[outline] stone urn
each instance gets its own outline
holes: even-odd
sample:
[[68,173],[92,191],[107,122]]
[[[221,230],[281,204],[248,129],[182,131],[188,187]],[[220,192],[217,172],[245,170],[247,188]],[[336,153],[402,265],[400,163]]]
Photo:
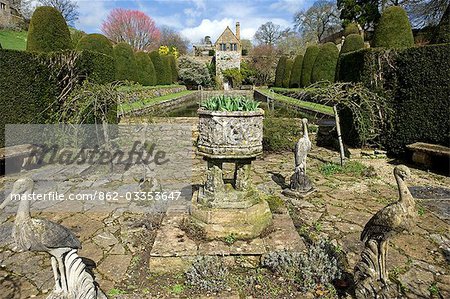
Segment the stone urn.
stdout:
[[[272,223],[272,214],[267,203],[251,181],[251,162],[262,153],[263,123],[264,110],[260,109],[253,111],[210,111],[199,108],[199,135],[197,147],[198,153],[204,157],[208,164],[205,183],[194,193],[191,211],[192,222],[203,230],[207,239],[219,239],[232,235],[237,239],[250,239],[259,236],[264,229]],[[234,174],[233,179],[229,180],[224,179],[224,163],[234,163]]]

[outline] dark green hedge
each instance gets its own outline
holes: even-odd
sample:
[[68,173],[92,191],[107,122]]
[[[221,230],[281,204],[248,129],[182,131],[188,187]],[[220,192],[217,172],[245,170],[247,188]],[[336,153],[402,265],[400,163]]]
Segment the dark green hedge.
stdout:
[[450,63],[450,44],[409,48],[401,50],[385,49],[380,48],[374,49],[367,49],[345,54],[340,56],[338,76],[340,81],[361,82],[366,86],[384,96],[390,104],[393,110],[393,129],[385,134],[382,142],[389,152],[395,154],[401,154],[405,152],[405,145],[417,142],[423,142],[439,144],[448,146],[450,139],[450,84]]
[[52,7],[44,6],[37,7],[32,16],[29,27],[27,39],[27,51],[49,52],[63,50],[72,48],[72,42],[70,32],[64,18],[59,11]]
[[346,37],[351,34],[360,34],[359,30],[358,25],[357,23],[350,23],[346,26],[345,27],[344,32],[344,36]]
[[161,59],[164,70],[163,75],[163,83],[164,85],[168,85],[172,84],[172,72],[169,55],[160,55]]
[[135,54],[138,70],[139,83],[140,83],[145,86],[151,86],[156,84],[156,79],[155,70],[152,62],[148,54],[144,52],[139,52]]
[[171,70],[171,73],[172,83],[176,83],[178,80],[178,72],[177,68],[176,61],[175,57],[172,55],[168,55],[169,59],[170,66]]
[[298,88],[300,87],[301,75],[303,59],[303,55],[297,55],[294,61],[294,63],[292,67],[290,81],[290,87],[293,88]]
[[311,75],[311,84],[319,81],[325,81],[334,82],[336,70],[336,67],[339,55],[339,51],[334,43],[328,41],[328,43],[321,45],[319,52],[318,51],[317,57],[314,63]]
[[306,87],[310,85],[311,83],[311,75],[315,60],[319,51],[319,47],[317,45],[314,45],[307,47],[303,60],[302,68],[301,83],[301,87]]
[[115,76],[116,80],[123,81],[127,80],[130,81],[138,82],[137,70],[137,66],[134,54],[133,48],[129,44],[125,43],[119,43],[115,45],[114,50],[115,70],[116,68]]
[[[58,114],[59,105],[57,98],[61,91],[62,86],[56,81],[66,76],[66,71],[77,74],[79,83],[88,78],[93,82],[101,84],[114,81],[114,62],[112,57],[98,53],[87,51],[77,53],[70,51],[43,53],[8,50],[0,50],[0,107],[2,107],[0,114],[0,147],[4,145],[4,130],[5,124],[33,123],[47,123]],[[65,68],[54,67],[56,61],[64,60],[64,57],[76,58],[73,69],[69,70]]]
[[163,85],[170,84],[171,79],[170,70],[170,64],[169,66],[168,61],[169,60],[161,58],[164,56],[159,55],[158,51],[153,51],[149,54],[155,69],[156,75],[157,85]]
[[346,53],[351,52],[365,48],[364,47],[364,42],[362,38],[359,34],[349,34],[345,39],[340,52],[341,55]]
[[284,74],[283,78],[282,87],[287,88],[289,87],[290,81],[291,72],[293,64],[293,60],[291,59],[287,59],[286,61],[286,65]]
[[275,75],[275,79],[274,86],[277,87],[282,87],[284,78],[284,73],[285,73],[287,57],[286,56],[282,56],[279,60],[277,65]]
[[76,47],[77,50],[89,50],[91,51],[100,53],[111,56],[114,56],[112,43],[110,42],[108,38],[101,34],[90,34],[83,36],[79,41]]
[[396,6],[391,6],[385,9],[375,29],[373,43],[375,47],[400,48],[411,47],[414,45],[414,39],[410,23],[406,11],[402,7]]

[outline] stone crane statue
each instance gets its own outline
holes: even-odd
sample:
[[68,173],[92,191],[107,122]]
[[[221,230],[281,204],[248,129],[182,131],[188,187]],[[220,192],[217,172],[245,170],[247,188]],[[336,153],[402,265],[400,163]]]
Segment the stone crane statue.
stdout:
[[290,179],[290,188],[283,191],[284,194],[293,197],[303,197],[307,195],[314,190],[311,182],[306,174],[306,160],[308,152],[311,150],[312,144],[309,138],[308,131],[308,120],[305,118],[302,119],[303,129],[303,135],[296,144],[294,149],[295,161],[295,170],[293,174]]
[[55,281],[55,289],[47,299],[88,299],[107,298],[97,286],[91,274],[85,271],[85,266],[81,259],[77,254],[77,250],[81,248],[81,243],[73,233],[65,227],[45,219],[36,219],[31,217],[30,210],[30,201],[27,197],[32,194],[34,186],[34,181],[29,178],[21,178],[15,182],[11,193],[0,206],[2,210],[16,196],[20,196],[20,201],[13,227],[13,237],[16,245],[15,250],[20,251],[48,252],[51,256],[51,263]]
[[386,294],[388,290],[388,277],[386,265],[389,238],[411,228],[414,224],[414,220],[417,214],[414,199],[409,191],[405,181],[410,175],[410,170],[405,165],[399,165],[394,168],[394,175],[397,183],[399,194],[399,200],[386,206],[375,214],[366,224],[361,235],[361,241],[365,243],[365,248],[362,253],[360,262],[356,265],[354,274],[356,286],[356,294],[357,298],[387,298],[391,296]]

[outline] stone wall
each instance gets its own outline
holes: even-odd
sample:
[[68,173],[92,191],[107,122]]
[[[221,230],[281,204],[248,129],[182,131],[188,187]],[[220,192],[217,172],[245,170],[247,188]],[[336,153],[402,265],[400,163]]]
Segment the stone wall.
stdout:
[[0,0],[0,29],[3,28],[14,28],[20,26],[23,22],[23,18],[19,16],[17,12],[13,7],[13,1],[7,0]]
[[236,68],[240,69],[241,56],[241,52],[231,51],[217,51],[216,54],[216,73],[221,79],[222,77],[222,72],[223,70]]

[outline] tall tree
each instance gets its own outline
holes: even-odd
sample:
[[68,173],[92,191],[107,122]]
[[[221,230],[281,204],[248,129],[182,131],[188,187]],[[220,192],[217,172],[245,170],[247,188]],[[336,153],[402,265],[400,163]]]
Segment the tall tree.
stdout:
[[274,80],[275,74],[275,70],[277,63],[278,59],[277,55],[277,51],[274,46],[264,45],[258,45],[251,50],[251,55],[250,68],[255,70],[256,85],[266,85],[272,83]]
[[429,25],[437,25],[443,16],[446,10],[450,5],[450,0],[410,0],[406,3],[405,8],[410,16],[413,24],[417,27],[421,27]]
[[275,24],[271,22],[267,22],[259,27],[254,36],[254,37],[258,42],[261,45],[267,45],[272,46],[276,45],[279,40],[281,39],[282,35],[282,30],[280,25]]
[[111,11],[102,25],[102,32],[110,39],[116,42],[123,42],[127,43],[137,50],[145,50],[157,47],[160,36],[160,32],[152,18],[140,11],[136,10],[129,10],[120,8],[116,8]]
[[74,26],[74,23],[78,20],[79,16],[78,9],[78,4],[75,2],[71,0],[38,0],[39,5],[46,6],[50,6],[56,8],[63,16],[66,21],[69,25]]
[[340,28],[339,12],[334,2],[323,0],[316,1],[307,11],[302,10],[297,12],[294,17],[294,24],[296,29],[305,37],[310,36],[320,42],[325,37],[338,31]]
[[166,26],[162,26],[159,30],[160,30],[161,34],[159,42],[159,46],[162,46],[175,47],[181,55],[186,54],[190,43],[189,40],[180,35],[177,31],[170,27]]

